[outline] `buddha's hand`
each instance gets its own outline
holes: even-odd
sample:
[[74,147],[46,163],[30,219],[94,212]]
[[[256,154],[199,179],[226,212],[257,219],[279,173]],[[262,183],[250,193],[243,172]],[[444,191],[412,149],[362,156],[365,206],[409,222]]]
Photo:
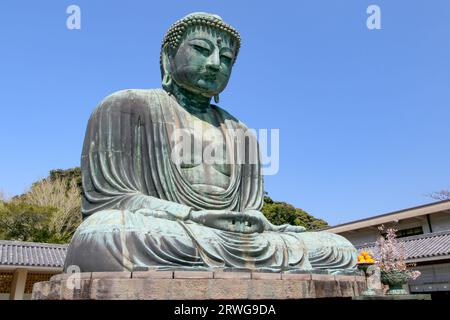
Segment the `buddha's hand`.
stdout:
[[253,210],[249,210],[245,211],[245,213],[253,215],[262,221],[262,222],[264,226],[264,231],[283,232],[287,232],[300,233],[306,231],[305,227],[300,226],[296,226],[288,224],[278,225],[274,225],[266,218],[262,212],[255,210],[251,209]]
[[283,232],[288,232],[299,233],[307,231],[305,230],[307,229],[301,226],[297,226],[288,224],[282,224],[284,225],[274,226],[275,230],[272,231]]
[[191,211],[189,218],[191,221],[213,228],[232,232],[245,233],[260,233],[264,231],[264,222],[261,217],[257,212],[238,212],[218,210],[202,210],[198,211]]

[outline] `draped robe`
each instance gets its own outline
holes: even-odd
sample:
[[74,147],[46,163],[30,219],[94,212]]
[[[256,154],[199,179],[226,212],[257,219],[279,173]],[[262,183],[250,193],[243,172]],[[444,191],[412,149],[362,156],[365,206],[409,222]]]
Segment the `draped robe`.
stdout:
[[[128,90],[120,91],[104,99],[93,113],[89,121],[84,142],[81,163],[83,187],[82,212],[85,221],[77,230],[69,246],[65,266],[77,265],[83,271],[109,271],[136,270],[150,268],[204,268],[208,269],[223,268],[267,269],[276,270],[344,269],[354,267],[356,257],[354,247],[342,237],[322,232],[291,233],[285,232],[240,233],[208,227],[185,219],[192,210],[219,210],[239,212],[261,209],[263,197],[263,180],[257,143],[245,143],[236,136],[230,136],[232,154],[230,183],[226,191],[210,193],[196,190],[183,175],[179,166],[170,158],[175,144],[172,134],[175,130],[189,127],[190,113],[178,104],[174,97],[159,89],[151,90]],[[226,135],[240,130],[246,132],[246,126],[217,106],[211,106],[213,113],[219,121],[222,132]],[[258,154],[256,163],[241,162],[244,154]]]

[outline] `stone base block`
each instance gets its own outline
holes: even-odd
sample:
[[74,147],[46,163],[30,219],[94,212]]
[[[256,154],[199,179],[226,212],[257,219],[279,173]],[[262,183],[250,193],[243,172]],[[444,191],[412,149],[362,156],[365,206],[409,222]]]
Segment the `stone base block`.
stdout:
[[170,271],[138,271],[133,273],[125,272],[113,272],[66,274],[56,275],[46,282],[36,283],[33,288],[32,300],[70,300],[81,299],[104,300],[206,300],[241,299],[257,300],[262,299],[297,299],[320,298],[350,298],[358,296],[366,289],[365,277],[357,276],[338,276],[322,274],[262,273],[240,272]]
[[367,296],[361,296],[353,297],[353,300],[405,300],[432,300],[431,295],[432,294],[409,294],[405,295],[387,295]]

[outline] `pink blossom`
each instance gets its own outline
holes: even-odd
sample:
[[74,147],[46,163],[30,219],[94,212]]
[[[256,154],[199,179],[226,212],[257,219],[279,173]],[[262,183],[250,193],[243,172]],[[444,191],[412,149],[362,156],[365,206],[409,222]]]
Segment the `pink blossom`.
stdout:
[[[406,254],[405,247],[403,242],[398,242],[396,234],[397,230],[393,228],[386,228],[386,238],[382,237],[379,238],[376,243],[377,253],[377,263],[381,271],[389,272],[396,271],[403,271],[407,273],[411,279],[415,279],[420,276],[420,271],[407,270],[407,266],[405,262],[405,258]],[[384,231],[384,225],[378,228],[381,232]]]

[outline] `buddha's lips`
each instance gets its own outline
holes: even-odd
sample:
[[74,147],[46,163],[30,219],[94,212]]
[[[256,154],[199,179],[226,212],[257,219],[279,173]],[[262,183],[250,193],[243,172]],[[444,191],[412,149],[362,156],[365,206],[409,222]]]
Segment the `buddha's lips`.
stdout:
[[217,73],[213,73],[205,72],[206,73],[202,74],[202,77],[207,80],[216,80],[217,76]]

